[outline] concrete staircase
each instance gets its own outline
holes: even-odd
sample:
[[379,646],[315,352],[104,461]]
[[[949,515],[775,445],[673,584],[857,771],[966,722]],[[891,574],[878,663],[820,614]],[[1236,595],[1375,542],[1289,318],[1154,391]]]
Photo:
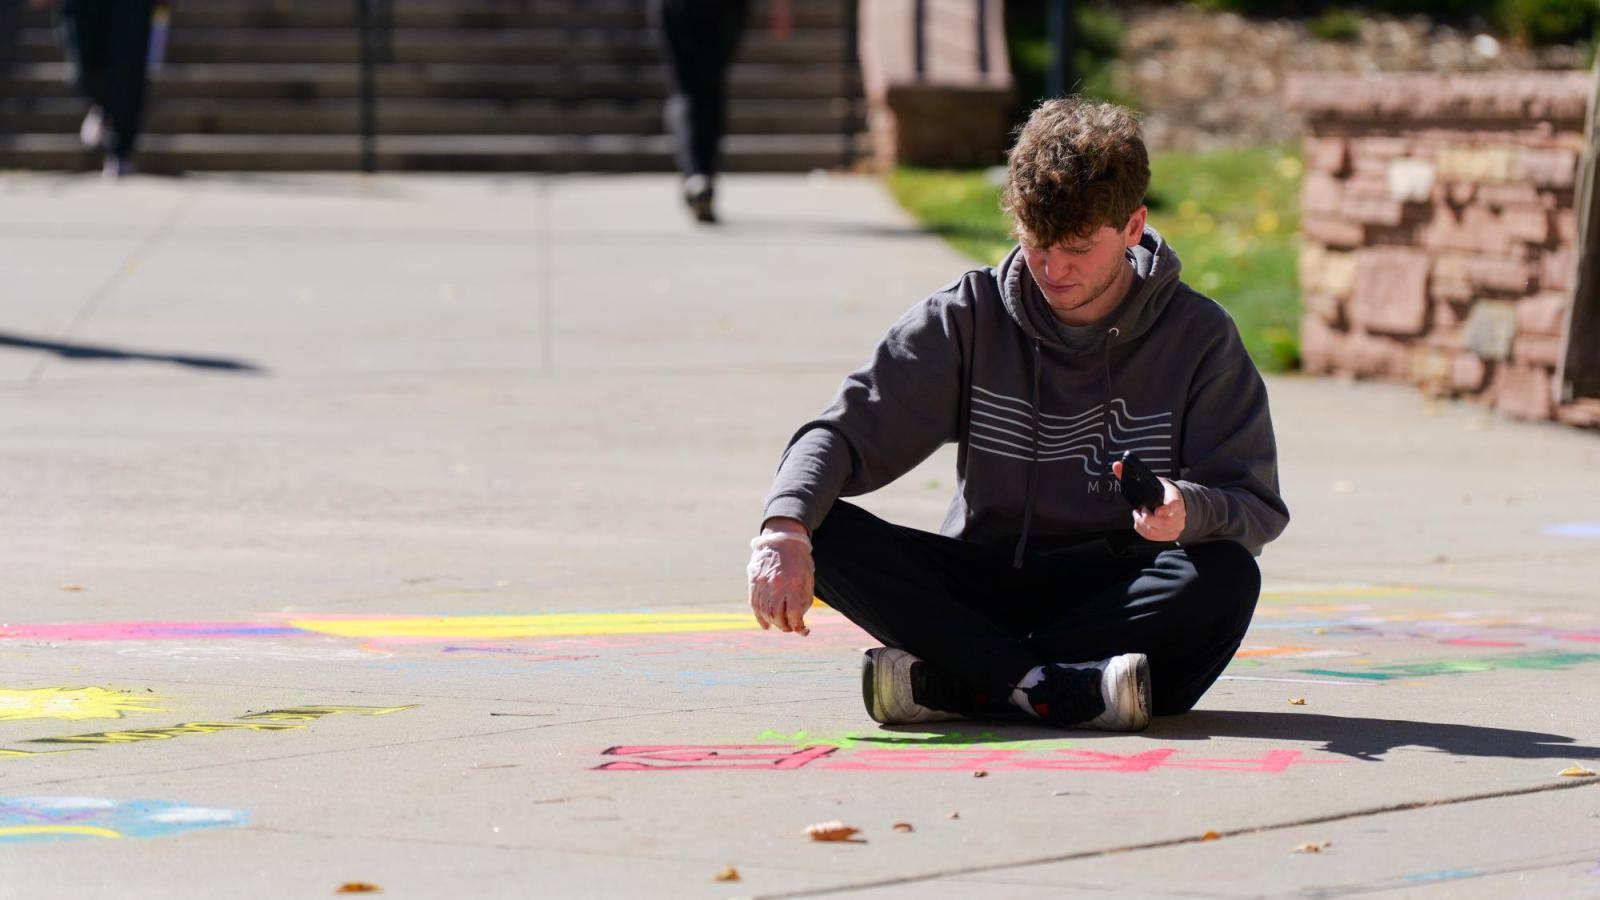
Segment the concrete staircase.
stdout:
[[[392,0],[387,4],[376,72],[379,170],[391,171],[648,171],[674,167],[660,117],[665,84],[658,45],[645,16],[643,0]],[[353,170],[360,167],[360,51],[355,0],[182,0],[176,3],[166,65],[153,76],[139,161],[143,171],[250,170]],[[767,31],[764,4],[758,1],[730,77],[730,134],[723,145],[728,170],[800,171],[848,165],[868,155],[850,0],[791,0],[795,28],[787,42],[776,42]],[[0,0],[0,168],[67,170],[98,167],[98,156],[82,148],[75,136],[85,108],[65,81],[67,69],[48,14],[30,11],[25,0]]]

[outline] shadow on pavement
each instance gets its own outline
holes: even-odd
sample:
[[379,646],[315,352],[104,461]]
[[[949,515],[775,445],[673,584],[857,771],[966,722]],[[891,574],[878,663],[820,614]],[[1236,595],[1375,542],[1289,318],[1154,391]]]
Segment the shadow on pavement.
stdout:
[[1600,747],[1577,745],[1570,736],[1480,726],[1298,713],[1204,711],[1154,719],[1145,736],[1166,740],[1206,740],[1214,738],[1242,738],[1324,742],[1323,751],[1376,762],[1383,754],[1398,747],[1423,747],[1458,756],[1539,759],[1590,760],[1600,758]]
[[[1279,740],[1289,742],[1322,741],[1321,751],[1368,761],[1380,761],[1383,754],[1400,747],[1421,747],[1459,756],[1529,759],[1600,760],[1600,747],[1578,745],[1574,738],[1560,735],[1478,726],[1295,713],[1204,711],[1155,718],[1140,736],[1155,741],[1195,741],[1228,738]],[[1008,721],[949,722],[910,726],[882,726],[875,735],[858,739],[871,745],[913,747],[980,746],[987,744],[1062,741],[1084,744],[1100,739],[1127,737],[1122,733],[1081,730],[1062,730]]]
[[30,339],[0,332],[0,349],[9,348],[50,352],[68,360],[165,362],[194,368],[250,374],[265,374],[267,370],[250,362],[216,357],[144,353],[111,347],[85,344],[71,344]]

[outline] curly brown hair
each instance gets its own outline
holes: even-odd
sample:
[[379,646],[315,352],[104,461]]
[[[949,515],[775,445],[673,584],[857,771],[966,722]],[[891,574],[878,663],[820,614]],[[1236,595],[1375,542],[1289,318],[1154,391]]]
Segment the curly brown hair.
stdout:
[[1143,203],[1150,177],[1148,156],[1136,114],[1123,107],[1073,96],[1042,102],[1018,130],[1015,144],[1010,152],[1007,181],[1001,198],[1003,207],[1014,219],[1013,236],[1031,246],[1046,247],[1085,237],[1104,226],[1121,229]]

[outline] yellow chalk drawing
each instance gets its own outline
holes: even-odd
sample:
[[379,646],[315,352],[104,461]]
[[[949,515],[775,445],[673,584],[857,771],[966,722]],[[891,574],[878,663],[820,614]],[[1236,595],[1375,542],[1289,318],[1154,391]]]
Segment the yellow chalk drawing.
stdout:
[[749,612],[736,613],[607,613],[528,615],[479,615],[350,619],[325,618],[291,621],[292,627],[323,634],[352,638],[429,640],[436,639],[536,638],[589,635],[652,634],[740,630],[757,628]]
[[51,826],[37,825],[35,826],[22,826],[0,827],[0,838],[10,836],[52,834],[64,834],[83,835],[110,838],[122,838],[119,832],[109,829],[91,826],[73,826],[59,825]]
[[164,702],[164,698],[150,694],[138,696],[95,687],[77,689],[53,688],[10,690],[0,689],[0,721],[47,718],[75,720],[105,718],[121,718],[125,712],[166,711],[165,707],[154,705]]
[[1327,599],[1353,599],[1409,596],[1426,593],[1423,589],[1404,585],[1388,586],[1347,585],[1322,587],[1302,586],[1263,590],[1259,597],[1260,602],[1269,603],[1303,600],[1308,598]]

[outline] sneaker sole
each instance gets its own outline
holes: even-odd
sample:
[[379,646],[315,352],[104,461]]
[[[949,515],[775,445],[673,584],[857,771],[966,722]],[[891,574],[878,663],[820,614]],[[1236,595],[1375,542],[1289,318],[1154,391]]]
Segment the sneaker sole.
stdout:
[[1148,659],[1144,653],[1122,654],[1111,662],[1109,673],[1113,680],[1113,707],[1125,713],[1115,718],[1102,717],[1095,719],[1091,726],[1105,730],[1129,732],[1141,731],[1148,726],[1150,717],[1150,679]]
[[893,709],[882,698],[893,696],[895,683],[901,674],[897,671],[902,662],[907,667],[916,660],[910,654],[890,648],[876,648],[867,651],[863,658],[862,679],[863,701],[870,717],[879,724],[896,725],[929,723],[961,719],[960,715],[920,706],[913,703],[895,704]]

